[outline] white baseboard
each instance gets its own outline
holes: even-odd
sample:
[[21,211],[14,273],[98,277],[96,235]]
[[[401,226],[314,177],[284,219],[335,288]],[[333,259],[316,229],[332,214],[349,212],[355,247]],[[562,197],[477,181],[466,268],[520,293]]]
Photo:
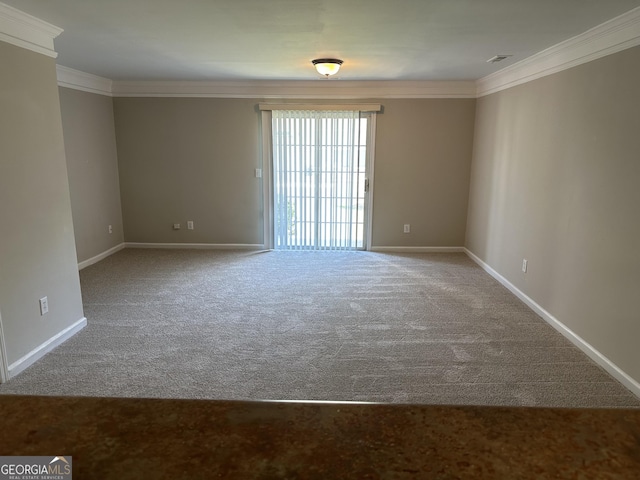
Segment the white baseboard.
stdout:
[[640,398],[640,383],[627,374],[609,359],[552,315],[541,306],[514,285],[485,262],[466,248],[464,248],[464,252],[476,263],[515,295],[553,327],[569,340],[617,380],[630,390],[634,394]]
[[0,384],[5,382],[9,380],[8,364],[8,360],[6,354],[6,348],[2,324],[2,318],[0,313]]
[[258,250],[264,250],[264,245],[260,244],[219,244],[197,243],[149,243],[125,242],[126,248],[143,248],[166,249],[200,249],[223,250],[247,250],[251,251]]
[[373,252],[387,253],[446,253],[463,252],[465,251],[464,247],[418,247],[396,246],[372,246],[369,250]]
[[113,254],[125,248],[125,243],[123,242],[91,258],[78,263],[78,269],[81,270],[96,263]]
[[9,378],[13,378],[58,346],[70,338],[87,325],[87,320],[85,316],[79,320],[54,336],[12,364],[8,366],[9,374]]

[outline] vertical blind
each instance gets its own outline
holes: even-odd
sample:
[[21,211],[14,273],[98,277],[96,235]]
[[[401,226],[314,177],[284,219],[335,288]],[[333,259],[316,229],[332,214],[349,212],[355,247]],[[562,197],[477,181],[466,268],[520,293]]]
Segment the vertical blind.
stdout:
[[348,250],[364,248],[366,149],[367,118],[362,116],[359,111],[341,111],[273,110],[272,115],[274,216],[274,248],[280,249]]

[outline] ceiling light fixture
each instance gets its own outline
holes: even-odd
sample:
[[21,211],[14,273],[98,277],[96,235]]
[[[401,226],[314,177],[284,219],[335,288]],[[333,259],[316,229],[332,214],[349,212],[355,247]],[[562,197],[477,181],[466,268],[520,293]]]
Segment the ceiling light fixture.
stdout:
[[319,59],[311,60],[316,69],[318,73],[327,77],[337,74],[343,62],[342,60],[336,59],[325,58],[323,59]]

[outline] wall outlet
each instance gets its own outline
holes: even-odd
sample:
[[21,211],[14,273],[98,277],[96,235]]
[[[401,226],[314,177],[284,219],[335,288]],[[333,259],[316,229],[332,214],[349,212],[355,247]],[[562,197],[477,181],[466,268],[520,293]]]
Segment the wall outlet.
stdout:
[[256,168],[255,171],[255,177],[257,178],[261,178],[262,176],[262,169],[258,168]]
[[187,226],[188,230],[194,230],[194,222],[192,221],[187,221]]
[[47,295],[39,300],[40,310],[41,317],[42,316],[46,314],[47,314],[49,310],[48,305],[48,300]]
[[181,226],[180,223],[174,223],[173,226],[173,230],[180,230]]
[[108,225],[108,233],[111,234],[113,233],[113,229],[112,225]]
[[525,273],[527,272],[528,262],[528,260],[527,259],[523,259],[522,264],[522,272]]
[[404,224],[404,228],[403,232],[406,233],[410,233],[410,224]]

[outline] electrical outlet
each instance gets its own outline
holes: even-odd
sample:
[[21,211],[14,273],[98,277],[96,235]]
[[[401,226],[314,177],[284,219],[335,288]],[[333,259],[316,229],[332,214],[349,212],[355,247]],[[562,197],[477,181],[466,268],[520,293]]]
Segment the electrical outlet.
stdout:
[[262,176],[262,169],[258,168],[256,168],[255,171],[255,177],[257,178],[261,178]]
[[522,272],[525,273],[527,272],[528,262],[528,260],[527,259],[523,259],[522,264]]
[[188,230],[194,230],[194,222],[192,221],[187,221],[187,226]]
[[181,224],[179,223],[174,223],[173,226],[173,230],[180,230],[181,226]]
[[41,317],[42,316],[49,312],[48,304],[48,300],[47,295],[39,300],[40,310]]
[[404,224],[404,228],[403,232],[406,233],[410,233],[410,224]]
[[111,234],[113,233],[113,230],[112,225],[108,225],[108,233]]

